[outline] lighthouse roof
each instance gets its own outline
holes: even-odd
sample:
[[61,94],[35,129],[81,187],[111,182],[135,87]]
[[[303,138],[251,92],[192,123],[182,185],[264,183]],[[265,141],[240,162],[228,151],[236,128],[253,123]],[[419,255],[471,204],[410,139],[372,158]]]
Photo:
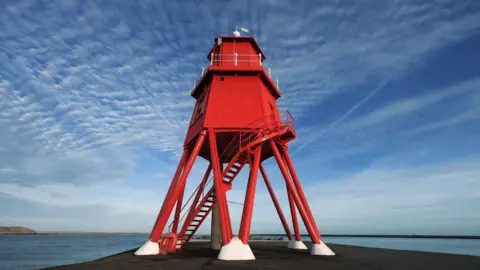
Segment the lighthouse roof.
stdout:
[[[253,36],[237,36],[239,37],[231,36],[221,36],[219,37],[222,41],[223,42],[236,41],[245,42],[249,42],[255,50],[257,54],[261,54],[262,58],[262,60],[265,60],[266,58],[262,50],[258,44]],[[208,54],[207,57],[208,60],[210,60],[211,54],[213,51],[213,47]]]

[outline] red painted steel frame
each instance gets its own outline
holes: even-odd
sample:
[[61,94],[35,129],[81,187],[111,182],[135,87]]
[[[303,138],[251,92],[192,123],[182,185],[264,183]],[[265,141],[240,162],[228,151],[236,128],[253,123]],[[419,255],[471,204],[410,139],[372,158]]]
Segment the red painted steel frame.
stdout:
[[255,193],[259,167],[262,146],[260,145],[254,150],[254,157],[253,162],[250,168],[250,172],[248,184],[246,192],[242,217],[239,234],[239,238],[244,244],[248,244],[253,208]]
[[286,162],[287,166],[289,169],[294,183],[298,191],[299,196],[302,202],[305,207],[307,213],[313,225],[313,226],[317,229],[313,231],[316,233],[320,240],[322,239],[320,234],[318,230],[318,227],[316,223],[305,195],[304,192],[297,175],[287,150],[283,148],[283,155]]
[[295,237],[296,241],[300,241],[301,239],[301,238],[298,221],[295,207],[295,203],[293,198],[292,193],[289,189],[287,184],[286,190],[287,189],[289,204],[292,218],[292,222],[294,229]]
[[284,163],[283,159],[274,141],[270,140],[271,147],[273,151],[276,160],[284,177],[290,191],[292,195],[300,213],[304,223],[311,238],[313,243],[318,244],[320,243],[320,238],[318,237],[319,233],[314,232],[319,230],[313,226],[307,213],[303,203],[300,198],[293,182],[289,175],[287,167]]
[[152,231],[150,239],[153,242],[158,242],[170,215],[180,194],[184,190],[185,186],[186,180],[200,149],[203,144],[205,137],[206,131],[202,131],[199,136],[193,150],[188,159],[185,165],[183,172],[178,180],[176,187],[172,193],[170,197],[165,199],[164,204],[165,204],[164,213],[160,214],[159,215]]
[[268,178],[264,168],[262,164],[261,165],[260,163],[259,168],[268,190],[277,212],[281,221],[288,238],[290,240],[292,239],[292,235],[287,222],[279,204],[279,203],[275,194]]
[[228,187],[229,184],[223,182],[223,180],[228,171],[225,169],[224,171],[223,164],[220,164],[220,168],[222,175],[222,182],[224,190],[225,198],[225,204],[226,206],[225,211],[225,215],[228,219],[228,222],[226,223],[227,227],[226,226],[227,231],[229,234],[228,238],[231,239],[233,236],[233,232],[230,219],[230,215],[227,200],[227,191],[231,189],[231,185],[229,186]]
[[224,245],[228,244],[231,240],[233,234],[231,230],[230,218],[227,211],[228,206],[226,200],[226,196],[225,192],[223,188],[223,180],[218,153],[216,139],[216,135],[213,130],[209,130],[208,133],[210,147],[211,163],[213,168],[216,199],[218,206],[221,219],[220,222],[221,226],[222,238],[222,244]]

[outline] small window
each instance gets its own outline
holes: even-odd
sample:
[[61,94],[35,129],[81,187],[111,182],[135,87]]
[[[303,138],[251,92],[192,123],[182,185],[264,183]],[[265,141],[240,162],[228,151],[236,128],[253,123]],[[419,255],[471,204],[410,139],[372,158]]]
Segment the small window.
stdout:
[[192,118],[192,124],[194,123],[196,119],[197,119],[202,115],[204,111],[205,103],[206,99],[204,95],[203,97],[198,100],[194,113],[193,117]]
[[199,116],[203,113],[205,105],[205,100],[206,100],[205,96],[200,99],[199,104],[197,110],[197,116]]

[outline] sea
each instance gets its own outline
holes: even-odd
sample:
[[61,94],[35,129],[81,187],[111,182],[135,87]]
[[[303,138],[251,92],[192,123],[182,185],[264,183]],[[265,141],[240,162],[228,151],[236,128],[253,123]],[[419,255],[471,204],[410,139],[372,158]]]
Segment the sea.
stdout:
[[[148,235],[93,235],[84,234],[80,235],[0,235],[0,269],[19,270],[37,269],[47,267],[84,262],[115,254],[141,246],[147,239]],[[455,239],[389,238],[345,237],[326,237],[322,237],[325,243],[330,243],[370,247],[385,248],[403,250],[410,250],[480,256],[480,239]],[[305,236],[306,241],[310,240]]]

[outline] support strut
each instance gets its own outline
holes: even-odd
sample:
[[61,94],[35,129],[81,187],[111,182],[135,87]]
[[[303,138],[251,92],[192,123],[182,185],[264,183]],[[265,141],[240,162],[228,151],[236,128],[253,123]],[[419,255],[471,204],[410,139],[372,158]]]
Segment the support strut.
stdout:
[[262,146],[260,144],[254,151],[254,155],[253,162],[250,168],[249,182],[247,188],[242,216],[241,224],[240,226],[239,237],[243,244],[248,244],[248,240],[250,232],[251,221],[252,217],[256,186],[260,161],[260,158]]
[[226,195],[223,187],[223,183],[222,172],[220,166],[216,141],[216,135],[213,130],[209,130],[208,134],[210,146],[211,162],[213,170],[216,200],[218,205],[221,220],[222,242],[223,245],[227,245],[232,238],[232,233],[229,229],[230,225],[230,218],[226,209],[228,206],[226,200]]
[[279,166],[283,176],[284,177],[289,190],[291,193],[297,206],[300,213],[303,221],[305,225],[313,243],[316,244],[320,244],[320,239],[314,231],[315,229],[309,219],[308,215],[295,187],[295,186],[288,173],[287,168],[274,141],[270,139],[271,146],[274,153],[275,158]]
[[[171,183],[166,195],[163,203],[156,220],[155,224],[157,224],[160,220],[160,219],[164,214],[166,206],[166,202],[169,200],[177,185],[178,180],[183,169],[186,161],[188,158],[188,149],[185,149],[183,153],[182,157],[177,168]],[[149,238],[152,239],[153,234],[154,230],[153,229]]]
[[177,184],[170,197],[165,199],[164,203],[165,207],[162,215],[159,215],[152,231],[150,238],[151,242],[158,242],[166,224],[180,193],[184,191],[186,180],[200,149],[203,144],[205,137],[206,132],[202,131],[199,136],[195,145],[185,165],[185,167],[179,179],[178,180]]
[[292,193],[289,189],[287,184],[286,190],[287,189],[289,203],[292,219],[292,223],[294,228],[295,238],[296,241],[301,241],[301,236],[296,212],[294,199],[293,198]]
[[311,222],[316,229],[314,232],[315,232],[320,240],[321,241],[322,239],[320,234],[318,230],[318,227],[312,213],[305,195],[295,170],[292,162],[288,153],[289,152],[284,149],[282,150],[284,159],[292,177],[294,184],[298,191],[299,196],[304,206],[308,216]]
[[262,164],[259,165],[260,171],[264,180],[270,195],[275,207],[283,226],[287,236],[290,241],[292,239],[292,235],[287,222],[279,204],[278,200],[274,192],[267,175],[265,170]]

